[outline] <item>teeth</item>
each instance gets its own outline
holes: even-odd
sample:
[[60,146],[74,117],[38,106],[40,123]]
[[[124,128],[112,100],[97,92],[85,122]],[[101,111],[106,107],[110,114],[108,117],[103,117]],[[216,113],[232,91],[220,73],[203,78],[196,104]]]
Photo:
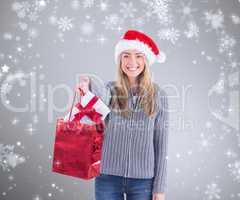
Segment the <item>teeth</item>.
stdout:
[[128,66],[128,70],[133,71],[134,71],[138,69],[138,66],[137,68],[133,67],[135,68],[129,67]]

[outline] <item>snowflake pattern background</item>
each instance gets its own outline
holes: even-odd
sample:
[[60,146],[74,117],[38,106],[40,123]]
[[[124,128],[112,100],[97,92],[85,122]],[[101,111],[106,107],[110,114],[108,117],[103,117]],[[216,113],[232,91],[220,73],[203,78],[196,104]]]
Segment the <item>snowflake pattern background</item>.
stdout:
[[176,1],[166,0],[115,1],[111,0],[25,0],[1,1],[0,12],[0,88],[1,103],[0,132],[0,199],[9,200],[21,199],[40,200],[50,199],[66,200],[94,200],[94,180],[87,181],[51,173],[55,126],[56,118],[66,114],[70,106],[74,88],[80,74],[88,74],[102,81],[112,80],[116,70],[114,62],[114,46],[126,30],[135,29],[146,32],[155,40],[159,47],[166,55],[165,63],[152,65],[150,69],[153,79],[169,93],[179,97],[168,101],[173,112],[170,115],[169,143],[166,199],[207,200],[221,199],[234,200],[240,199],[240,144],[239,121],[239,99],[240,11],[240,1],[206,0],[199,1],[187,0]]

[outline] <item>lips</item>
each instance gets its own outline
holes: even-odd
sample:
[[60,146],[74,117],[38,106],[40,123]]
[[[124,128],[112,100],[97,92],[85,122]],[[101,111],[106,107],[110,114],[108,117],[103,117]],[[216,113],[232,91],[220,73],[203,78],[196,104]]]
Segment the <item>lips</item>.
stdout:
[[130,71],[137,71],[135,70],[139,69],[139,65],[138,67],[128,67],[126,68]]

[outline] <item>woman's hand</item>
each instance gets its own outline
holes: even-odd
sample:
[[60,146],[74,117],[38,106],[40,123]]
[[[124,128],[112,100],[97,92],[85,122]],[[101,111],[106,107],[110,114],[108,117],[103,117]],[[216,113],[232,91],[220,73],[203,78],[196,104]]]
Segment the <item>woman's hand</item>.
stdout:
[[76,87],[76,92],[80,92],[81,97],[82,96],[86,94],[89,90],[90,85],[90,81],[89,77],[85,76],[80,76],[80,80],[78,85]]
[[165,197],[164,193],[153,193],[152,200],[164,200],[165,198]]

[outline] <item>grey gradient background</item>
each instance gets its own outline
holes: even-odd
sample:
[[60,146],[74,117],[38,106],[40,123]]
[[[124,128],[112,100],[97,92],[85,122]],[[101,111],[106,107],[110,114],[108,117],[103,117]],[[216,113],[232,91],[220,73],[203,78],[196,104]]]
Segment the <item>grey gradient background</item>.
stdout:
[[[98,0],[92,1],[62,1],[58,0],[48,1],[0,1],[0,88],[1,93],[0,114],[0,200],[28,199],[33,200],[53,199],[62,200],[94,200],[94,180],[87,181],[50,172],[52,159],[56,118],[63,116],[67,113],[72,99],[72,91],[76,83],[78,75],[84,73],[97,77],[101,82],[115,79],[116,69],[114,62],[114,46],[126,30],[131,29],[142,30],[150,35],[157,43],[160,49],[166,53],[167,58],[165,63],[152,65],[150,70],[154,81],[168,92],[171,112],[170,119],[168,176],[166,196],[168,200],[184,199],[189,200],[218,199],[240,199],[240,157],[239,110],[239,68],[240,2],[236,0],[210,0],[162,1],[166,7],[154,13],[152,8],[156,8],[155,0],[129,1],[102,1]],[[199,28],[198,34],[193,37],[186,36],[188,22],[194,22]],[[159,37],[159,32],[172,28],[177,31],[178,37]],[[69,30],[62,30],[58,22],[65,16],[72,20]],[[132,2],[134,10],[132,14],[125,15],[127,11],[124,7],[124,3]],[[15,107],[33,106],[23,112],[19,112],[8,107],[6,102]],[[112,14],[120,19],[112,24],[104,23]],[[101,10],[101,1],[109,6],[106,10]],[[103,44],[99,40],[102,35],[106,39]],[[135,23],[138,18],[142,18],[142,23]],[[52,16],[57,20],[51,22]],[[185,12],[189,7],[191,12]],[[25,10],[20,6],[25,5]]]

